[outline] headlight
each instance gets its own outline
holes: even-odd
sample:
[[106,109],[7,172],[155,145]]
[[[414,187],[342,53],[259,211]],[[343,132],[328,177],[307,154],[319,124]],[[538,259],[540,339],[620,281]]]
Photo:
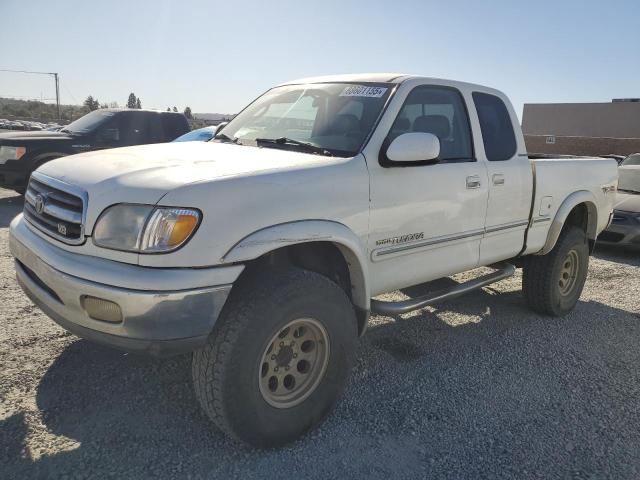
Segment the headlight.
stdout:
[[26,147],[4,146],[0,146],[0,164],[4,164],[8,160],[15,160],[20,159],[26,152]]
[[185,208],[159,207],[143,205],[119,204],[108,208],[101,214],[94,229],[93,240],[96,245],[107,248],[143,253],[160,253],[172,251],[185,243],[195,231],[200,221],[201,216],[198,210]]

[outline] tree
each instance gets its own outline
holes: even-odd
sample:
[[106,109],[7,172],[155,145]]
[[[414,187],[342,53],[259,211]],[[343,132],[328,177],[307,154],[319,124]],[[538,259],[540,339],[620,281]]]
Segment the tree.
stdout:
[[178,112],[178,110],[176,106],[174,106],[172,111],[174,112]]
[[109,108],[119,108],[119,106],[118,102],[114,101],[109,103]]
[[140,98],[138,97],[136,100],[136,104],[135,108],[137,109],[141,109],[142,107]]
[[187,106],[184,111],[184,114],[187,119],[193,119],[191,108],[188,106]]
[[137,100],[137,99],[134,93],[133,92],[129,95],[126,106],[128,108],[136,108]]
[[100,108],[100,104],[98,100],[93,98],[90,94],[85,100],[83,104],[84,106],[88,107],[90,111],[96,110],[96,109]]
[[169,112],[171,111],[171,108],[169,107],[167,107],[166,111]]

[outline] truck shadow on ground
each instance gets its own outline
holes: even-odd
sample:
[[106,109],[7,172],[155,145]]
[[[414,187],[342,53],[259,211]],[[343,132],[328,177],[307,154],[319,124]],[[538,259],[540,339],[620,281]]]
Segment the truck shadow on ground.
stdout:
[[597,244],[595,249],[594,256],[601,259],[623,264],[634,266],[640,266],[640,248],[623,248],[614,246]]
[[0,197],[0,228],[7,228],[15,216],[22,212],[24,203],[24,196],[14,195],[16,196]]
[[[343,476],[365,474],[369,477],[410,476],[436,468],[440,462],[460,454],[466,471],[457,471],[456,477],[477,477],[483,466],[528,461],[530,470],[558,475],[578,465],[597,469],[599,456],[588,447],[575,447],[566,466],[554,465],[579,419],[563,415],[575,385],[566,379],[573,372],[560,362],[568,355],[576,369],[583,367],[576,347],[558,341],[559,332],[569,330],[576,336],[591,336],[596,323],[582,320],[582,313],[588,308],[602,332],[618,323],[638,324],[636,315],[595,302],[580,302],[574,314],[562,319],[549,319],[531,313],[525,306],[519,290],[495,295],[491,290],[482,290],[407,318],[385,321],[376,317],[361,344],[353,381],[334,414],[314,433],[280,451],[256,451],[233,442],[214,429],[197,405],[190,381],[190,358],[186,356],[160,360],[128,355],[81,340],[71,343],[55,360],[37,386],[36,404],[49,435],[68,437],[77,444],[67,451],[30,460],[24,451],[29,431],[21,413],[0,422],[0,448],[5,464],[0,466],[8,478],[52,477],[83,472],[91,476],[216,477],[270,478],[278,473],[302,468],[303,478],[324,478],[339,465]],[[447,319],[451,315],[469,319],[453,327]],[[531,451],[530,444],[545,441],[541,452]],[[519,431],[517,425],[532,419],[528,429]],[[300,456],[315,459],[301,468]],[[637,431],[636,417],[624,418]],[[500,357],[502,351],[510,352],[505,360]],[[615,458],[629,453],[621,449]],[[352,454],[365,449],[367,455]]]

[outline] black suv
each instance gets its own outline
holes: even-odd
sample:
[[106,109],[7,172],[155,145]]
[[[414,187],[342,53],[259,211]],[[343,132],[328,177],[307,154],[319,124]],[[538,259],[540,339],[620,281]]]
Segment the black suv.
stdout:
[[23,194],[32,172],[45,162],[64,156],[94,150],[144,144],[169,142],[189,131],[190,127],[185,116],[181,113],[133,109],[100,109],[89,113],[58,131],[13,132],[0,134],[0,187],[9,188]]

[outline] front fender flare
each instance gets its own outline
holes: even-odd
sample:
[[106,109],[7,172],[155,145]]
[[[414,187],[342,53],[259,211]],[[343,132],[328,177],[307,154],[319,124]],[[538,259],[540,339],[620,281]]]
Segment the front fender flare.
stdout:
[[596,201],[595,197],[591,191],[584,190],[574,192],[566,197],[557,211],[549,229],[544,247],[536,255],[545,255],[553,249],[559,237],[563,227],[570,213],[576,206],[584,203],[586,205],[588,214],[587,229],[586,233],[589,240],[595,240],[597,233],[597,227],[598,223]]
[[349,228],[341,223],[325,220],[306,220],[285,223],[261,229],[245,237],[231,248],[222,258],[222,263],[240,263],[256,259],[265,254],[280,248],[291,245],[313,242],[331,242],[341,251],[348,265],[352,287],[352,296],[354,304],[366,311],[370,311],[370,289],[368,279],[368,269],[366,248],[362,244],[358,236]]

